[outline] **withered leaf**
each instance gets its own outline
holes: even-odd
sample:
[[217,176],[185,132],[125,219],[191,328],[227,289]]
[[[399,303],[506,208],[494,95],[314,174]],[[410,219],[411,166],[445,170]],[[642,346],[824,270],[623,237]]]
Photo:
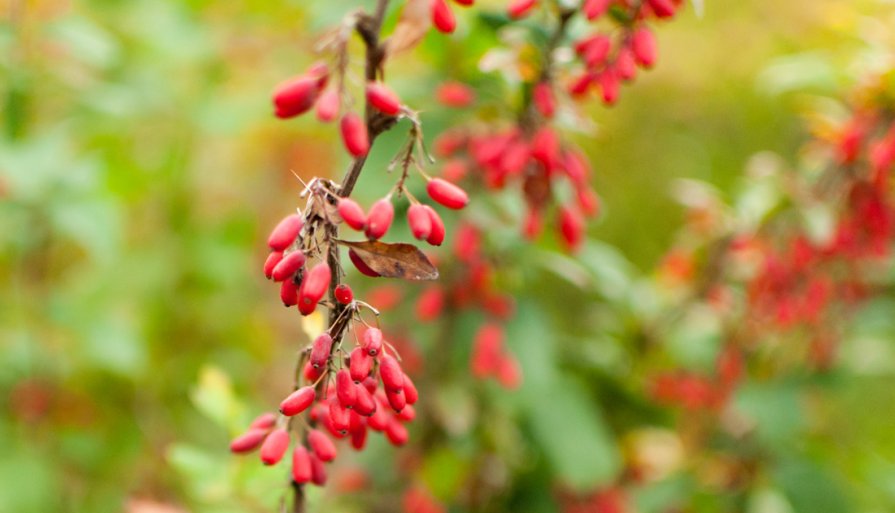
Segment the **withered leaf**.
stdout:
[[352,249],[361,260],[374,271],[385,277],[399,278],[409,280],[434,280],[438,278],[438,270],[429,260],[424,253],[412,244],[402,243],[386,243],[375,241],[352,242],[339,240],[337,242]]
[[430,0],[407,0],[399,20],[392,34],[387,42],[387,55],[392,56],[411,49],[418,45],[427,33],[431,25],[430,13],[431,9]]

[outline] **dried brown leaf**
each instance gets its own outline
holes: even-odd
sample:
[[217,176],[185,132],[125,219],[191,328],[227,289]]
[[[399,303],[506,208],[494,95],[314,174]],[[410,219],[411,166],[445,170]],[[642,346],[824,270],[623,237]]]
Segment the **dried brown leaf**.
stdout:
[[382,276],[410,280],[434,280],[438,278],[438,271],[425,254],[414,245],[405,243],[385,243],[377,241],[349,242],[340,240],[339,243],[352,249],[363,262],[373,270]]
[[430,0],[408,0],[405,5],[400,18],[394,30],[387,43],[387,55],[392,56],[411,49],[417,46],[428,32],[431,26],[430,9]]

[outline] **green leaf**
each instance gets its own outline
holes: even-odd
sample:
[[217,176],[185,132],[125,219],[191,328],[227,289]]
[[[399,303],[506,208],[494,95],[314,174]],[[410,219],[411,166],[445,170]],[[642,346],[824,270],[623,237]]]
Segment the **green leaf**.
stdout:
[[827,513],[846,513],[853,511],[848,500],[835,480],[823,469],[808,461],[801,460],[785,462],[776,469],[774,475],[796,512]]

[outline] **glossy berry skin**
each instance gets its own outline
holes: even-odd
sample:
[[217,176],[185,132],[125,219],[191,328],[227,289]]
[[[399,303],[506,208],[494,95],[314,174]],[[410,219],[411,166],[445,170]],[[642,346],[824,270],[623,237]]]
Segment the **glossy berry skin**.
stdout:
[[651,31],[645,27],[636,30],[631,37],[631,48],[635,60],[637,64],[645,68],[650,68],[655,64],[657,51],[657,46],[655,37]]
[[338,400],[341,405],[346,408],[352,407],[356,401],[356,389],[355,384],[351,378],[350,373],[348,369],[343,368],[336,373],[336,391]]
[[416,403],[419,397],[417,388],[411,379],[405,373],[404,378],[404,386],[403,390],[405,395],[406,401],[408,405],[412,405]]
[[300,301],[309,300],[317,303],[326,293],[331,281],[331,270],[329,266],[326,262],[322,262],[314,266],[310,271],[306,273],[299,292]]
[[329,358],[333,341],[331,336],[327,333],[323,333],[316,338],[312,346],[312,349],[309,360],[312,366],[317,369],[325,368],[326,363]]
[[306,260],[304,253],[300,249],[289,253],[281,259],[273,269],[271,275],[274,281],[280,282],[292,277],[297,271],[303,267]]
[[263,443],[269,432],[269,429],[263,428],[252,428],[245,433],[239,436],[232,441],[230,445],[230,449],[232,453],[241,454],[251,452],[258,448]]
[[341,304],[346,305],[350,304],[354,298],[352,289],[346,284],[341,284],[336,287],[334,294],[337,301]]
[[311,457],[307,449],[302,445],[296,445],[293,452],[292,465],[292,478],[295,483],[302,484],[312,481],[312,472]]
[[250,429],[258,428],[268,430],[273,428],[276,422],[277,416],[274,414],[269,412],[260,415],[254,419],[250,425]]
[[348,198],[341,198],[338,203],[338,211],[344,222],[353,229],[359,231],[364,229],[366,224],[366,215],[360,205],[356,202]]
[[377,328],[368,328],[363,336],[362,348],[369,356],[374,357],[378,356],[381,351],[383,343],[382,331]]
[[387,391],[399,392],[403,390],[404,382],[404,375],[399,364],[395,358],[389,355],[383,355],[380,360],[380,365],[379,372],[384,386]]
[[441,246],[445,238],[446,233],[444,224],[439,215],[433,208],[425,204],[423,207],[429,215],[432,227],[429,235],[426,240],[427,243],[436,246]]
[[369,138],[366,125],[361,117],[352,111],[343,116],[340,127],[343,142],[347,151],[354,157],[361,157],[366,155],[369,150]]
[[266,278],[271,279],[272,277],[273,270],[278,263],[282,260],[283,256],[283,251],[272,251],[268,256],[264,264],[263,269],[264,274]]
[[409,226],[414,237],[419,240],[425,240],[430,236],[432,229],[432,220],[424,205],[418,204],[414,204],[409,207],[407,214]]
[[338,117],[341,105],[341,101],[337,90],[333,88],[322,94],[318,100],[316,106],[316,115],[318,120],[322,122],[330,122],[334,120]]
[[392,116],[399,114],[401,105],[400,100],[396,94],[384,84],[380,82],[369,82],[366,88],[366,96],[368,101],[374,108],[387,115]]
[[515,19],[519,19],[527,16],[532,9],[537,5],[537,0],[511,0],[511,1],[508,7],[508,13],[511,18]]
[[317,98],[319,83],[317,78],[306,76],[302,76],[284,82],[277,87],[273,94],[273,101],[275,109],[275,115],[282,119],[286,119],[300,115],[312,108]]
[[371,207],[367,219],[365,232],[368,238],[375,240],[379,239],[385,235],[390,227],[394,217],[394,208],[389,198],[382,198],[374,203]]
[[350,354],[350,362],[349,369],[351,377],[355,382],[359,383],[365,380],[372,369],[374,361],[372,357],[361,347],[356,347]]
[[304,223],[302,216],[298,214],[293,214],[282,219],[272,231],[269,236],[268,241],[268,246],[274,251],[284,251],[294,242],[302,228]]
[[313,386],[305,386],[295,391],[282,401],[279,407],[281,413],[286,416],[294,416],[299,414],[306,410],[313,404],[316,397],[316,392]]
[[260,454],[262,462],[266,465],[275,465],[282,459],[289,447],[290,438],[287,430],[282,427],[271,432],[265,440],[261,447]]
[[463,209],[469,202],[468,196],[463,189],[445,180],[438,178],[434,178],[429,181],[427,185],[427,192],[432,199],[445,207],[453,209]]
[[407,443],[409,439],[409,433],[404,425],[396,419],[392,419],[386,427],[385,434],[390,443],[395,446],[401,446]]
[[316,429],[310,429],[307,436],[309,446],[315,455],[323,462],[329,462],[335,459],[337,454],[337,450],[332,440],[321,431]]
[[453,33],[456,27],[456,19],[446,0],[431,0],[431,13],[433,25],[441,32],[447,34]]
[[559,228],[562,239],[568,249],[572,251],[577,250],[583,241],[584,229],[584,222],[581,215],[577,210],[567,207],[562,207],[559,213]]
[[284,306],[288,307],[295,306],[298,302],[298,287],[292,279],[286,279],[281,284],[280,296]]

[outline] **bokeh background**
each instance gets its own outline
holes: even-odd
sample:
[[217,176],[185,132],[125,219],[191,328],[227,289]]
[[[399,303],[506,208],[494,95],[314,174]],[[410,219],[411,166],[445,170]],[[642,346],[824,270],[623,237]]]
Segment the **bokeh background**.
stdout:
[[[282,471],[230,456],[226,443],[252,416],[275,405],[291,385],[292,356],[307,341],[295,311],[285,311],[260,272],[267,229],[298,204],[299,176],[340,176],[348,162],[332,128],[305,118],[284,123],[272,117],[268,98],[272,86],[315,60],[308,48],[347,11],[371,1],[9,0],[0,7],[0,441],[0,513],[58,512],[273,511],[285,490]],[[465,494],[486,453],[496,495],[481,511],[561,511],[559,495],[597,490],[616,479],[627,446],[643,439],[676,468],[699,466],[700,454],[680,454],[671,416],[632,396],[627,384],[643,381],[635,362],[638,287],[650,281],[685,217],[672,192],[679,177],[705,180],[723,198],[734,197],[756,152],[773,152],[792,165],[808,135],[805,119],[842,99],[892,41],[892,1],[836,0],[706,0],[702,17],[691,7],[658,29],[660,65],[625,90],[616,108],[590,107],[593,124],[574,136],[592,158],[605,215],[588,233],[592,240],[579,265],[565,258],[549,240],[537,247],[517,246],[519,259],[505,278],[521,313],[509,324],[510,345],[522,362],[527,383],[516,393],[465,379],[465,357],[475,318],[458,331],[456,356],[427,353],[436,329],[428,326],[414,333],[426,361],[452,365],[447,382],[421,394],[454,419],[449,436],[421,452],[414,476],[446,505]],[[825,375],[748,386],[739,404],[763,431],[752,449],[769,463],[766,473],[732,496],[694,474],[674,473],[636,496],[637,511],[788,513],[895,511],[895,350],[895,303],[884,296],[854,323],[866,327],[845,344],[843,362]],[[453,39],[431,33],[421,47],[393,63],[388,80],[409,104],[427,104],[436,85],[448,77],[482,85],[480,102],[500,101],[493,75],[477,71],[477,61],[497,39],[477,25],[472,10]],[[406,485],[394,468],[410,464],[380,439],[361,456],[344,457],[345,478],[310,496],[315,511],[366,511],[373,502],[388,504]],[[357,195],[368,204],[391,185],[381,173],[402,137],[388,135],[375,150]],[[683,333],[664,360],[669,366],[713,357],[713,345],[698,333]],[[464,119],[464,115],[431,105],[422,115],[429,137]],[[593,289],[549,271],[559,265],[592,275]],[[367,469],[368,489],[354,492],[358,469]],[[482,1],[481,11],[502,4]]]

